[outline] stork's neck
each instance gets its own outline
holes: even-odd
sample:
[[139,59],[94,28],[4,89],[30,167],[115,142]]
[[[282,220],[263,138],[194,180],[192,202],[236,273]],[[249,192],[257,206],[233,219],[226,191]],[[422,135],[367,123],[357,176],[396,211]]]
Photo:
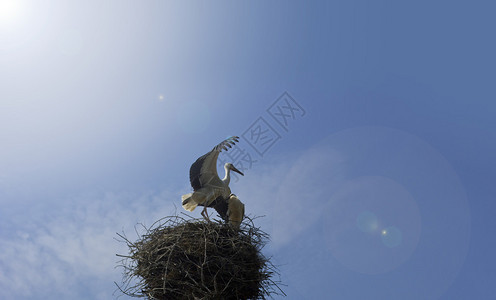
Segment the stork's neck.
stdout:
[[225,172],[225,177],[221,180],[227,185],[229,185],[230,181],[230,170],[226,165],[224,166]]

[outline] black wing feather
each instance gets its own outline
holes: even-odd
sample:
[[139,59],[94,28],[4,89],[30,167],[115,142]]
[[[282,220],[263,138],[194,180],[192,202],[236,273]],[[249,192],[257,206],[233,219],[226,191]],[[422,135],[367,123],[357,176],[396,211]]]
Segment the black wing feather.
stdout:
[[201,172],[201,168],[206,158],[210,153],[210,152],[206,154],[197,159],[192,165],[190,169],[190,181],[194,191],[195,191],[201,188],[200,178]]
[[[222,219],[227,222],[228,220],[227,212],[228,210],[228,199],[225,199],[220,196],[219,196],[206,207],[213,207],[217,212]],[[205,206],[202,204],[198,204],[198,206]]]
[[200,177],[201,173],[201,169],[206,158],[214,151],[221,152],[223,149],[227,151],[228,149],[226,145],[230,148],[237,142],[239,142],[239,137],[235,136],[231,136],[214,147],[211,151],[200,157],[191,165],[190,172],[190,181],[194,191],[195,191],[201,188]]

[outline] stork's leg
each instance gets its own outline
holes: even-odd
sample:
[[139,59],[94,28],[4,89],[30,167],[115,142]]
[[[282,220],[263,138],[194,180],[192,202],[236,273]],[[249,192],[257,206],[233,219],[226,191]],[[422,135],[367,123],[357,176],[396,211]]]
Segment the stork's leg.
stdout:
[[207,206],[204,206],[204,208],[201,213],[202,217],[203,216],[209,223],[210,221],[207,210]]

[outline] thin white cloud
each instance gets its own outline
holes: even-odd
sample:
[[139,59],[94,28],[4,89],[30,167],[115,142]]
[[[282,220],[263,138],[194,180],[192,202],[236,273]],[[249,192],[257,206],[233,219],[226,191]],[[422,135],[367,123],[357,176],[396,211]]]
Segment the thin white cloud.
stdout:
[[83,198],[73,200],[75,207],[66,209],[55,217],[49,217],[50,213],[47,211],[46,217],[35,224],[20,228],[13,237],[0,238],[0,299],[46,299],[50,298],[83,299],[110,299],[115,288],[113,281],[120,282],[122,269],[115,268],[118,259],[115,254],[126,254],[128,250],[125,244],[116,241],[116,232],[126,232],[131,239],[135,235],[134,226],[139,222],[149,225],[162,217],[175,213],[174,201],[178,199],[176,194],[165,192],[159,193],[149,193],[139,196],[124,194],[107,194],[99,198]]
[[326,191],[332,191],[332,187],[338,185],[341,180],[340,170],[344,159],[343,155],[330,147],[325,145],[318,145],[309,149],[298,157],[288,157],[273,163],[267,161],[265,169],[261,167],[249,172],[246,178],[240,178],[240,187],[233,187],[233,193],[239,193],[240,199],[246,204],[246,213],[258,216],[265,215],[263,222],[266,230],[272,237],[271,247],[277,248],[287,245],[317,221],[328,201]]

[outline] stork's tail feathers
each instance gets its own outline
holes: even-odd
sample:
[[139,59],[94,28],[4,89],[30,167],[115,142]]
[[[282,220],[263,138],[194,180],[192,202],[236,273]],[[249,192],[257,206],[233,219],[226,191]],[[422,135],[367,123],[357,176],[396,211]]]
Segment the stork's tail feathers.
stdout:
[[190,193],[188,194],[182,195],[182,205],[184,209],[191,212],[192,211],[196,208],[198,204],[194,201],[192,199],[192,194],[194,193]]

